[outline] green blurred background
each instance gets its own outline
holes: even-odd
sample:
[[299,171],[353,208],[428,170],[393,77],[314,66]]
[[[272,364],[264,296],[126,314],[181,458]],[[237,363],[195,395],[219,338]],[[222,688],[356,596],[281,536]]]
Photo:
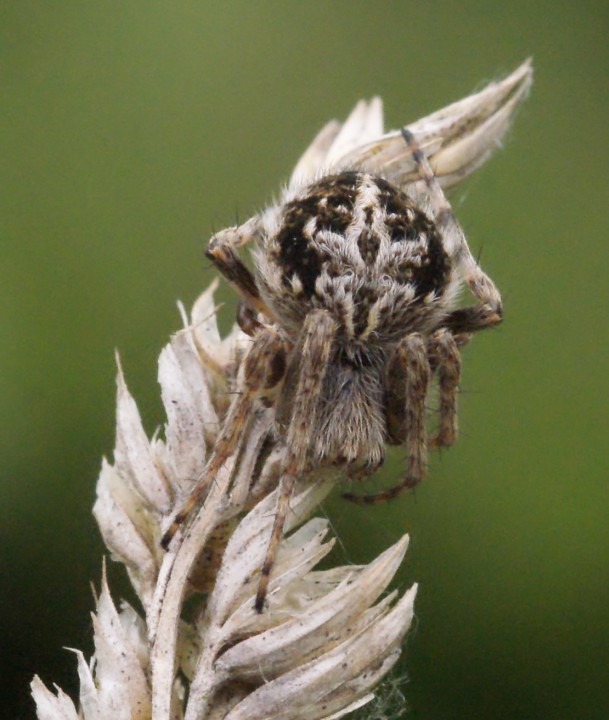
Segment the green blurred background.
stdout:
[[[63,646],[90,649],[91,580],[98,584],[103,550],[90,510],[101,456],[113,450],[115,347],[120,349],[128,380],[150,433],[163,421],[156,383],[156,356],[179,322],[174,301],[191,302],[214,275],[201,254],[211,230],[244,218],[268,201],[317,130],[331,117],[344,118],[360,97],[383,96],[389,127],[413,120],[462,96],[534,55],[535,85],[501,153],[452,197],[475,252],[484,246],[483,263],[504,294],[507,320],[499,330],[480,335],[465,352],[460,443],[433,462],[429,478],[417,492],[385,506],[358,509],[335,497],[326,505],[351,561],[369,560],[407,529],[413,539],[400,584],[419,581],[418,618],[400,669],[411,677],[405,689],[412,718],[606,719],[609,715],[609,475],[607,471],[608,321],[609,3],[601,2],[293,2],[116,1],[84,2],[22,0],[0,4],[1,158],[0,404],[2,474],[0,480],[0,639],[3,718],[33,718],[27,685],[34,672],[74,693],[76,685],[75,659]],[[390,483],[400,470],[400,453],[394,453],[378,482]],[[113,586],[125,589],[114,567]]]

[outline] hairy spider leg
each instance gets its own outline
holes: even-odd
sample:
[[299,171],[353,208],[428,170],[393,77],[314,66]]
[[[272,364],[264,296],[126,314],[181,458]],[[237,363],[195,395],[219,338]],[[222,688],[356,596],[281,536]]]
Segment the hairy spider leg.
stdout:
[[239,257],[237,250],[257,236],[257,218],[255,216],[242,225],[229,227],[217,233],[211,238],[205,255],[210,259],[225,278],[239,293],[249,306],[262,313],[271,320],[275,320],[275,317],[261,296],[253,276],[250,271]]
[[[471,254],[465,236],[456,219],[450,205],[425,155],[408,129],[404,128],[402,133],[414,160],[421,178],[427,188],[435,223],[442,238],[443,246],[479,303],[473,306],[451,311],[443,322],[443,327],[433,335],[428,347],[424,349],[426,369],[410,367],[402,350],[398,350],[389,368],[389,391],[386,396],[389,438],[392,442],[405,443],[407,447],[407,473],[402,483],[373,495],[360,496],[347,492],[344,497],[355,502],[366,504],[392,499],[405,489],[414,487],[425,474],[428,444],[425,423],[425,402],[432,370],[437,371],[440,397],[440,417],[437,434],[428,443],[436,448],[453,444],[457,435],[457,398],[460,375],[460,361],[458,346],[468,342],[469,333],[501,323],[502,309],[500,295],[493,283],[481,269]],[[420,395],[421,377],[425,380],[425,391]]]
[[255,399],[276,387],[282,381],[286,367],[286,343],[274,330],[264,328],[257,333],[247,354],[242,362],[239,378],[238,389],[210,458],[196,484],[162,537],[161,544],[163,548],[167,549],[176,532],[198,504],[206,490],[226,461],[235,451],[253,415],[253,406]]
[[428,342],[428,353],[432,370],[437,372],[439,399],[439,417],[437,431],[428,441],[428,446],[437,448],[450,446],[455,443],[458,433],[458,418],[457,405],[461,368],[460,355],[456,339],[448,329],[442,328],[435,332]]
[[237,304],[236,321],[242,331],[251,337],[255,335],[257,331],[263,327],[262,323],[258,320],[256,311],[245,299],[241,298]]
[[499,324],[502,319],[502,306],[500,294],[492,281],[482,270],[472,255],[463,232],[455,217],[451,207],[425,155],[420,148],[413,134],[406,127],[401,132],[411,152],[421,177],[428,189],[434,220],[442,238],[445,250],[454,261],[461,275],[473,294],[479,302],[472,306],[455,310],[448,314],[443,325],[454,333],[469,333]]
[[407,449],[406,473],[403,481],[395,486],[374,494],[361,496],[351,493],[342,494],[345,499],[361,504],[372,504],[392,499],[406,489],[415,487],[425,475],[427,467],[426,400],[431,377],[431,370],[423,337],[418,333],[412,333],[400,341],[388,368],[388,391],[386,395],[388,430],[392,442],[405,445]]
[[286,452],[281,470],[281,479],[278,491],[278,498],[275,517],[263,565],[255,602],[256,612],[262,612],[279,543],[281,539],[290,501],[296,480],[306,469],[309,449],[316,424],[317,411],[323,382],[330,357],[334,338],[336,333],[336,323],[326,310],[315,310],[306,317],[301,333],[298,381],[286,436]]

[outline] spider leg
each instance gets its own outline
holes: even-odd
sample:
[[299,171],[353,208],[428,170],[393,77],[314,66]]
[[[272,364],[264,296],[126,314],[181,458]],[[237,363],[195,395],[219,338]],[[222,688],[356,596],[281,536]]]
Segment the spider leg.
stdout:
[[238,390],[227,416],[211,456],[196,484],[173,519],[172,523],[162,537],[161,544],[163,548],[167,549],[176,532],[197,505],[210,484],[226,461],[234,452],[252,416],[253,405],[257,396],[263,395],[274,388],[283,379],[286,365],[286,342],[272,329],[263,329],[255,337],[250,348],[241,365]]
[[281,539],[290,500],[296,480],[306,469],[308,453],[315,428],[316,412],[336,330],[336,323],[326,311],[318,310],[308,315],[304,324],[301,338],[300,371],[289,424],[286,437],[286,451],[281,474],[275,518],[263,565],[255,602],[255,609],[260,613],[263,609],[271,573],[279,543]]
[[242,331],[251,337],[255,335],[257,331],[263,327],[262,323],[258,320],[256,310],[242,298],[239,301],[237,305],[236,320],[238,325]]
[[428,342],[428,350],[432,371],[437,371],[440,407],[440,415],[436,433],[428,442],[428,446],[438,447],[448,447],[456,441],[458,430],[457,401],[461,368],[460,357],[457,342],[449,330],[443,328],[435,332]]
[[415,487],[425,475],[427,467],[426,401],[431,375],[431,371],[424,340],[420,334],[414,333],[400,341],[388,368],[386,399],[388,433],[392,442],[406,445],[407,451],[406,473],[403,481],[397,485],[375,494],[361,496],[350,493],[343,494],[344,498],[360,504],[372,504],[392,499],[405,489]]
[[449,203],[425,155],[420,148],[413,135],[408,129],[402,128],[402,134],[411,152],[421,177],[427,187],[436,225],[442,237],[445,250],[454,262],[459,272],[478,302],[472,306],[455,310],[448,314],[443,325],[456,334],[473,332],[499,324],[502,319],[502,306],[500,294],[492,281],[482,270],[472,255],[463,232],[456,219]]
[[242,225],[229,227],[213,235],[206,251],[206,255],[226,279],[240,294],[248,304],[258,312],[261,312],[274,321],[274,316],[261,296],[252,273],[239,257],[237,250],[251,240],[257,235],[257,218],[255,216]]

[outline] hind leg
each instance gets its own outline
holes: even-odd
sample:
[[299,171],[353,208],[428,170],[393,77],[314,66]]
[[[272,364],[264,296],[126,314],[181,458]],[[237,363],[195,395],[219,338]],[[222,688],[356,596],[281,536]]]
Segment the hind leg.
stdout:
[[463,232],[455,217],[451,207],[425,155],[421,150],[411,132],[404,127],[402,134],[412,154],[422,180],[426,185],[435,223],[441,234],[445,250],[453,261],[457,270],[478,301],[475,305],[455,310],[447,316],[444,325],[455,334],[473,332],[499,324],[502,319],[502,306],[500,294],[492,281],[482,270],[472,255]]

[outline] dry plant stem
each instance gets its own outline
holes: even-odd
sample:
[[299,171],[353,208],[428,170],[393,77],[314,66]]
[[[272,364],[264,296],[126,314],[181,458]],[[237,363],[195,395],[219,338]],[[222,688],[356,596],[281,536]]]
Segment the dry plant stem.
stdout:
[[230,472],[226,470],[219,473],[211,486],[203,508],[189,528],[181,544],[179,553],[167,554],[163,563],[162,574],[167,565],[168,581],[162,592],[158,624],[152,619],[150,626],[153,634],[150,638],[151,645],[152,697],[152,720],[160,720],[174,716],[171,710],[172,686],[175,673],[178,621],[189,575],[197,558],[209,535],[217,523],[221,501],[226,496],[230,481]]
[[[217,443],[217,417],[222,417],[226,385],[232,386],[250,340],[235,330],[228,345],[222,345],[208,312],[213,303],[213,288],[196,304],[191,324],[175,336],[160,356],[159,377],[168,419],[164,440],[145,437],[136,406],[119,371],[115,465],[103,461],[95,513],[105,540],[116,558],[124,562],[146,615],[144,619],[126,605],[116,609],[104,579],[94,619],[95,655],[90,665],[77,653],[81,690],[79,711],[65,694],[49,692],[37,678],[31,685],[40,720],[215,720],[292,718],[337,718],[373,699],[373,687],[397,660],[402,640],[411,622],[415,587],[399,603],[395,592],[380,599],[400,565],[406,549],[406,536],[368,566],[348,566],[319,571],[314,568],[331,550],[334,542],[325,540],[329,522],[316,518],[301,525],[333,487],[333,481],[311,477],[292,499],[269,588],[266,612],[260,616],[254,609],[256,582],[273,528],[281,467],[286,467],[286,447],[279,445],[259,454],[272,429],[273,410],[260,405],[232,455],[210,484],[206,499],[182,537],[176,537],[177,552],[163,553],[159,547],[162,530],[172,519],[170,494],[186,496]],[[200,359],[212,355],[215,367],[224,367],[225,383],[218,384],[213,372]],[[182,604],[188,594],[197,611],[194,623],[182,617]]]

